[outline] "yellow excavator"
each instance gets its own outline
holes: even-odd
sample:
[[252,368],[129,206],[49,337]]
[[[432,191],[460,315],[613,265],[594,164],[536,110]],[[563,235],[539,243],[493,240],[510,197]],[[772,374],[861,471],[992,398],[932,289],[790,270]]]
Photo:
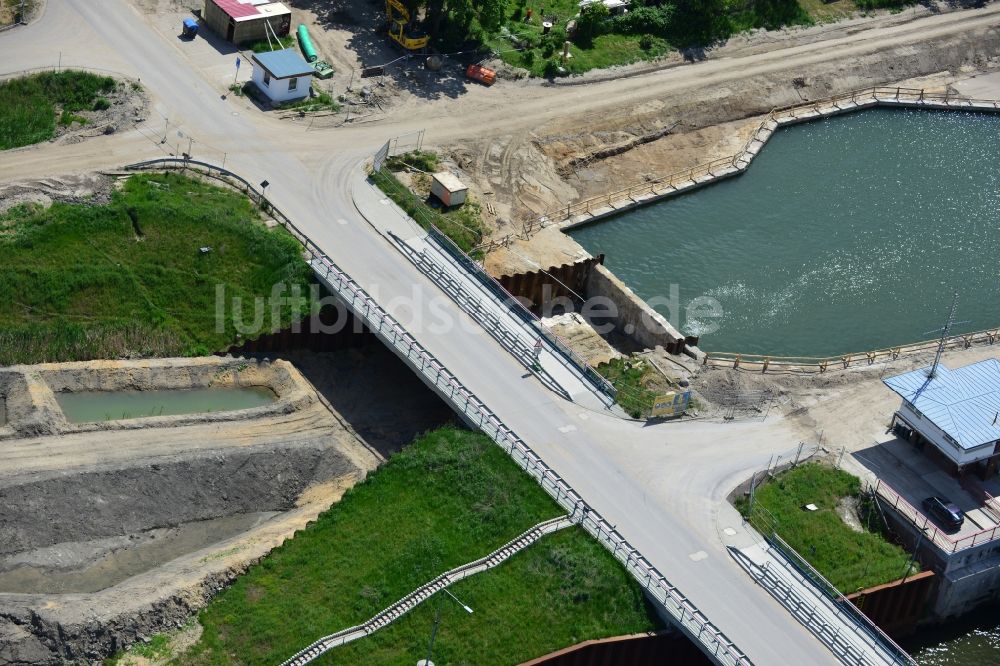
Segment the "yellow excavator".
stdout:
[[428,35],[413,28],[409,11],[400,0],[386,0],[386,9],[388,20],[388,33],[391,38],[404,48],[410,51],[415,51],[423,49],[427,46],[429,39]]

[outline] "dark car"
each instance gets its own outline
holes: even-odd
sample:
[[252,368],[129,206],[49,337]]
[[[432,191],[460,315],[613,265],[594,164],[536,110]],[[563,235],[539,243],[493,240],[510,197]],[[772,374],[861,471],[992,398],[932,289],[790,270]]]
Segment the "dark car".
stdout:
[[944,527],[949,530],[956,531],[961,528],[964,521],[964,513],[959,507],[945,498],[937,496],[931,496],[922,501],[923,508]]

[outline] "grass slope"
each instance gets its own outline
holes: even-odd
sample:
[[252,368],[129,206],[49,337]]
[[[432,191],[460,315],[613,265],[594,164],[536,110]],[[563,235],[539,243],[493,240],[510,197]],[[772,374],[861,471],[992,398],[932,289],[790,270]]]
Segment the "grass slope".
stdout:
[[367,638],[331,651],[320,663],[349,665],[364,664],[410,666],[425,657],[437,610],[442,612],[431,661],[440,665],[510,666],[589,639],[651,631],[661,627],[636,583],[604,548],[577,526],[546,536],[496,569],[467,579],[448,589],[475,612],[471,615],[442,594],[428,601],[392,625]]
[[[177,664],[276,664],[322,635],[360,623],[445,570],[481,557],[537,523],[561,514],[559,507],[494,444],[482,435],[445,427],[421,437],[356,487],[308,528],[270,554],[207,607],[199,617],[205,632],[195,648],[178,658]],[[544,539],[502,567],[455,587],[477,611],[473,616],[455,617],[445,604],[441,608],[452,631],[442,631],[438,663],[513,663],[575,640],[648,629],[655,624],[645,610],[642,595],[619,566],[581,533],[574,532]],[[430,617],[425,607],[380,635],[330,653],[327,662],[376,664],[414,663],[421,655]]]
[[59,122],[64,125],[84,120],[74,113],[87,109],[102,107],[107,102],[100,95],[112,92],[117,84],[113,78],[77,71],[46,72],[0,82],[0,151],[45,141],[55,136],[57,106],[61,113]]
[[[901,548],[887,541],[881,534],[871,531],[857,532],[848,527],[836,512],[837,503],[844,497],[861,498],[860,479],[841,470],[818,464],[807,464],[783,473],[756,491],[755,500],[772,514],[777,522],[779,535],[842,592],[847,593],[899,579],[906,571],[911,556]],[[812,512],[801,509],[807,503],[814,503],[820,510]],[[871,527],[876,527],[877,516],[872,516]]]
[[[223,331],[216,330],[216,285],[225,284],[227,297],[242,296],[247,322],[251,322],[254,296],[268,296],[274,283],[287,282],[302,285],[304,295],[311,275],[296,242],[282,230],[269,230],[261,223],[255,207],[241,195],[174,174],[134,175],[106,206],[54,204],[51,208],[16,207],[0,218],[0,292],[10,296],[0,300],[0,365],[119,357],[125,355],[163,356],[207,353],[225,348],[237,340],[232,316],[225,317]],[[286,305],[280,315],[286,324],[293,315]],[[203,245],[213,248],[207,255],[198,251]]]

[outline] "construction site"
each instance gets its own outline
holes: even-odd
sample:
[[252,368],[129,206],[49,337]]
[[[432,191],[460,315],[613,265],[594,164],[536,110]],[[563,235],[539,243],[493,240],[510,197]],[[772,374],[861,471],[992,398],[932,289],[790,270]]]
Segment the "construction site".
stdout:
[[[901,265],[864,229],[855,230],[885,262],[844,257],[830,268],[806,246],[828,244],[802,208],[789,214],[787,229],[765,232],[786,255],[771,257],[746,242],[740,205],[724,203],[711,215],[690,202],[736,187],[740,202],[776,186],[836,192],[835,157],[817,148],[822,137],[847,154],[897,130],[937,158],[913,182],[962,162],[984,177],[973,185],[943,184],[984,248],[992,248],[986,192],[1000,95],[1000,8],[921,5],[778,29],[738,31],[704,49],[645,47],[641,58],[583,70],[599,50],[568,29],[586,10],[507,8],[494,42],[445,41],[432,9],[388,2],[118,0],[100,12],[78,0],[48,1],[0,35],[4,82],[45,71],[88,71],[113,78],[113,86],[80,103],[58,100],[51,137],[0,153],[0,240],[18,252],[63,245],[41,234],[92,208],[94,266],[126,275],[112,280],[78,265],[79,283],[41,301],[21,268],[0,264],[0,280],[20,295],[0,308],[0,353],[32,360],[0,366],[0,582],[0,663],[307,663],[323,655],[339,664],[425,658],[443,627],[434,663],[462,663],[496,636],[517,635],[511,608],[573,600],[585,633],[560,626],[487,663],[557,663],[562,649],[619,663],[629,654],[686,654],[673,663],[923,663],[935,649],[982,664],[980,646],[919,642],[924,632],[985,611],[1000,599],[994,444],[999,440],[989,382],[971,412],[989,455],[952,464],[911,433],[893,428],[921,396],[893,388],[892,379],[996,359],[997,323],[982,294],[963,290],[945,321],[944,305],[985,270],[956,254],[945,274],[928,258],[915,267],[946,292],[917,314],[910,303],[890,318],[879,303],[845,334],[832,300],[889,292],[874,273]],[[883,537],[906,552],[898,581],[843,591],[811,577],[808,551],[786,553],[777,528],[741,511],[748,494],[806,459],[848,473],[879,509]],[[426,532],[396,543],[391,521],[347,537],[355,506],[390,506],[399,470],[434,476],[435,507],[407,494],[399,510],[427,511]],[[309,572],[287,600],[281,597],[295,568],[337,553],[338,529],[376,563],[331,592]],[[781,258],[804,265],[819,290],[785,300],[815,304],[817,313],[778,315],[783,286],[751,284],[752,270],[785,277]],[[298,333],[292,293],[308,283],[349,325],[327,334],[323,316]],[[874,166],[869,228],[892,219],[877,203],[916,158],[899,153]],[[716,297],[731,335],[716,345],[691,295]],[[547,77],[522,54],[546,49],[517,30],[559,35]],[[505,466],[470,471],[484,444],[457,443],[452,428],[477,431]],[[717,248],[744,262],[719,279],[697,272]],[[926,505],[935,496],[958,506],[965,521],[953,532]],[[101,329],[95,305],[117,289],[123,304]],[[156,226],[188,207],[184,239]],[[197,229],[253,227],[247,243]],[[70,274],[39,265],[37,283],[51,287]],[[250,306],[278,323],[244,331]],[[60,42],[55,59],[32,46],[43,34]],[[458,500],[444,494],[451,474],[469,486]],[[755,334],[742,311],[771,313]],[[127,46],[139,38],[156,47],[130,58]],[[752,221],[782,207],[764,198]],[[794,185],[794,173],[812,170],[818,181]],[[300,628],[273,619],[302,611]],[[816,330],[793,329],[797,319],[817,320]],[[861,513],[837,509],[849,527]],[[898,256],[921,256],[907,240]],[[756,608],[750,620],[732,607]]]

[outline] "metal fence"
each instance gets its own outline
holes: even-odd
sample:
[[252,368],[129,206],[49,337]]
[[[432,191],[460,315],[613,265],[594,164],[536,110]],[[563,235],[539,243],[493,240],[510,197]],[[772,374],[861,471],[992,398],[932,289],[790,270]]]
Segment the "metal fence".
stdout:
[[940,530],[937,526],[932,523],[927,516],[917,509],[886,483],[879,479],[871,490],[874,496],[893,508],[901,516],[923,533],[923,537],[947,553],[953,553],[990,542],[1000,537],[1000,525],[978,531],[960,538],[953,538]]
[[523,238],[550,224],[549,220],[570,220],[575,216],[613,207],[617,203],[635,202],[639,198],[661,196],[680,189],[709,182],[717,178],[732,175],[745,169],[762,146],[778,127],[831,114],[878,106],[903,106],[919,108],[939,108],[984,111],[1000,111],[1000,101],[969,98],[948,92],[936,93],[914,88],[872,86],[813,102],[772,109],[757,126],[738,152],[677,172],[652,179],[602,195],[592,197],[548,211],[543,215],[524,221],[521,234],[512,234],[485,242],[479,249],[488,252],[499,247],[504,247],[518,237]]
[[347,274],[331,260],[279,210],[272,205],[245,179],[230,171],[202,162],[172,158],[160,158],[130,165],[124,168],[132,170],[163,168],[199,168],[214,176],[232,180],[259,205],[267,206],[278,221],[301,242],[316,272],[358,318],[363,320],[371,330],[401,357],[409,361],[428,383],[438,389],[465,418],[493,440],[593,537],[610,551],[651,597],[673,617],[678,626],[719,663],[728,666],[752,666],[751,660],[607,521],[584,501],[582,497],[475,395],[467,388]]
[[431,225],[429,235],[445,252],[449,254],[501,302],[505,304],[510,312],[539,333],[560,358],[575,368],[600,393],[613,401],[618,392],[613,385],[570,348],[558,335],[547,326],[518,299],[509,292],[478,263],[460,248],[435,226]]
[[889,654],[895,664],[915,665],[913,659],[845,596],[842,592],[821,574],[778,534],[779,522],[772,513],[758,503],[753,503],[748,510],[747,521],[759,532],[770,547],[777,551],[780,557],[802,577],[817,596],[821,595],[830,601],[838,612],[845,616],[848,624],[855,628],[855,634],[868,645],[878,650],[882,650]]

